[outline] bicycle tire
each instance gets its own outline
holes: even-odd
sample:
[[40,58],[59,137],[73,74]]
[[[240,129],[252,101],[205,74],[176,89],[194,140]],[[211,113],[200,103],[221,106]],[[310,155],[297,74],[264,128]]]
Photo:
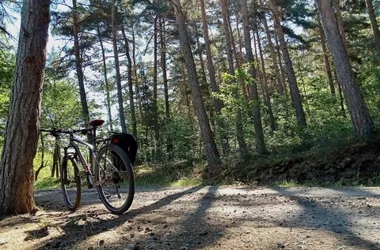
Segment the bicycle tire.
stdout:
[[73,158],[69,158],[65,156],[62,162],[60,174],[61,183],[61,187],[64,200],[66,206],[69,210],[74,211],[79,207],[81,199],[81,181],[77,164],[76,160]]
[[95,170],[96,179],[98,184],[97,189],[101,200],[107,209],[112,213],[117,214],[121,214],[127,211],[131,205],[133,201],[135,190],[135,180],[134,178],[133,167],[126,153],[119,146],[112,144],[107,144],[100,149],[97,158],[97,163],[98,171]]

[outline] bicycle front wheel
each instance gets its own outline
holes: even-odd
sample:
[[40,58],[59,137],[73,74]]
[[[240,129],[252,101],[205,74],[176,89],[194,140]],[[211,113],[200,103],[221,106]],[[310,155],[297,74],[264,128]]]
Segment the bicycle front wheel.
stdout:
[[70,158],[66,156],[62,162],[60,174],[62,191],[65,204],[69,210],[74,211],[79,207],[81,198],[81,181],[77,164],[76,160],[74,158]]
[[97,168],[95,172],[97,179],[96,185],[99,193],[100,198],[103,203],[110,212],[116,214],[121,214],[128,210],[132,203],[135,191],[135,184],[132,164],[131,163],[126,153],[119,146],[112,144],[108,144],[100,149],[97,159]]

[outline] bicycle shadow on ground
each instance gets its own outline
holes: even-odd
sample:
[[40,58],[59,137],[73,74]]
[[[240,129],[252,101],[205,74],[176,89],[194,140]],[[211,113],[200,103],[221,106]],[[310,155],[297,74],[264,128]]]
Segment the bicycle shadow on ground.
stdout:
[[[285,223],[286,227],[301,227],[322,230],[335,234],[345,243],[350,246],[360,247],[360,249],[364,249],[373,250],[380,249],[379,245],[369,241],[360,236],[352,230],[350,226],[352,222],[348,214],[333,207],[329,208],[325,207],[314,198],[305,197],[299,196],[286,188],[274,187],[270,187],[280,194],[291,199],[304,209],[299,216],[290,220]],[[380,218],[380,215],[378,215],[377,222]],[[277,222],[281,223],[284,227],[284,222]],[[361,195],[367,194],[365,191]]]
[[[79,222],[89,214],[79,214],[70,217],[66,223],[62,223],[61,230],[63,231],[61,236],[44,243],[38,249],[49,249],[53,248],[66,249],[72,249],[82,241],[88,238],[102,233],[106,231],[115,230],[120,226],[133,220],[137,216],[143,214],[152,213],[179,199],[185,195],[195,193],[204,187],[198,186],[176,193],[172,194],[153,203],[136,209],[132,209],[125,214],[118,216],[114,215],[110,215],[110,219],[104,220],[99,220],[90,223],[86,226]],[[76,234],[72,232],[81,232]]]

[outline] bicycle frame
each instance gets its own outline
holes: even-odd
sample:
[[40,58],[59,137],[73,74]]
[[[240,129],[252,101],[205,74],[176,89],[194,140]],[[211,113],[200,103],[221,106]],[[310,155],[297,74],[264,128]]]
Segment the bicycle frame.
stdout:
[[[68,146],[64,148],[65,152],[65,156],[69,156],[70,153],[67,152],[68,148],[72,147],[73,149],[74,147],[75,152],[78,156],[79,160],[80,161],[84,171],[86,173],[88,180],[87,178],[89,188],[93,188],[94,182],[93,175],[97,180],[97,173],[93,174],[93,173],[97,170],[93,168],[98,164],[96,157],[97,153],[97,145],[96,136],[93,141],[94,145],[88,143],[72,134],[70,134],[69,142]],[[91,161],[90,167],[85,159],[81,150],[78,145],[79,144],[84,145],[85,147],[89,149],[90,157]],[[93,132],[93,136],[95,136],[95,132],[94,130]]]

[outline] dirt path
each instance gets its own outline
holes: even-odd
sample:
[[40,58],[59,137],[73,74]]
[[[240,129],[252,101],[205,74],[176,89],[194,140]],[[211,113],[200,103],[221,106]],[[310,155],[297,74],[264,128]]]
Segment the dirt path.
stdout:
[[36,200],[39,206],[45,207],[34,216],[30,215],[17,216],[0,220],[0,249],[136,249],[158,250],[163,249],[183,250],[188,249],[352,249],[380,249],[380,188],[257,188],[217,187],[206,187],[155,189],[138,189],[131,209],[126,214],[119,216],[109,214],[98,200],[97,193],[85,190],[83,204],[78,212],[72,213],[66,211],[59,190],[41,191],[36,193]]

